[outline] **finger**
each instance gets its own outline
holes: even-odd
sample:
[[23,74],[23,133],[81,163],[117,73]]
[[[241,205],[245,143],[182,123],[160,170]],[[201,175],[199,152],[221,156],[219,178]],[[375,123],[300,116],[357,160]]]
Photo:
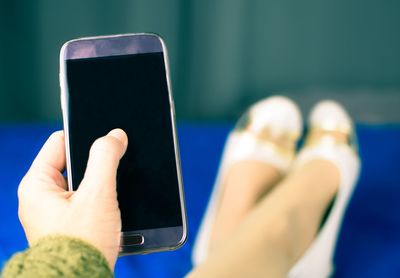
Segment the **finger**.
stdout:
[[121,129],[114,129],[105,136],[98,139],[94,142],[91,148],[84,178],[78,190],[82,191],[89,187],[91,191],[95,188],[102,189],[102,185],[105,184],[112,189],[115,188],[116,182],[116,175],[119,162],[127,149],[128,139],[126,133]]
[[[33,162],[29,170],[21,182],[18,189],[18,193],[25,192],[31,188],[37,189],[46,187],[46,190],[55,185],[62,190],[66,190],[67,184],[61,172],[65,167],[65,160],[64,137],[62,131],[56,131],[47,140]],[[31,182],[31,178],[35,178],[35,182]]]
[[52,134],[48,139],[36,157],[31,166],[37,169],[50,168],[56,170],[60,172],[64,170],[66,161],[65,154],[64,135],[63,131],[57,131]]

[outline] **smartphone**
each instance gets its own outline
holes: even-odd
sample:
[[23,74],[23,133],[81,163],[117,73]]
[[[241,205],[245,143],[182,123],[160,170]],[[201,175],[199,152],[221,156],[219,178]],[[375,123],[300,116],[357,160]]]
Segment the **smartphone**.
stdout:
[[187,225],[176,128],[174,106],[169,75],[167,52],[165,44],[159,36],[152,34],[125,34],[118,35],[83,38],[70,41],[63,45],[60,55],[60,71],[61,101],[66,148],[68,185],[70,190],[77,190],[85,171],[90,147],[95,140],[115,128],[121,128],[127,133],[129,141],[127,150],[120,162],[117,174],[117,192],[122,221],[122,228],[120,254],[147,253],[175,249],[183,245],[187,237]]

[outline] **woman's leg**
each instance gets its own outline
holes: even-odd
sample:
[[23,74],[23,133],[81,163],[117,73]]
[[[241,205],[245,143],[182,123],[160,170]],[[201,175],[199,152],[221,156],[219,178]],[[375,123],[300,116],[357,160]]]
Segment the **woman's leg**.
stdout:
[[230,166],[223,182],[224,189],[220,203],[220,207],[216,216],[214,225],[212,231],[210,242],[210,253],[225,241],[227,235],[231,234],[254,207],[261,197],[271,190],[281,177],[281,172],[271,165],[258,161],[249,161],[238,162]]
[[302,121],[299,109],[291,100],[279,96],[275,96],[263,100],[250,107],[248,111],[244,114],[228,137],[225,147],[219,172],[206,212],[199,230],[193,251],[193,264],[197,265],[203,262],[219,245],[223,244],[227,236],[237,229],[243,220],[266,193],[270,192],[273,187],[288,171],[295,155],[296,143],[301,134],[302,126]]
[[190,276],[197,277],[250,277],[285,277],[291,267],[311,243],[317,232],[323,215],[334,196],[339,184],[339,173],[334,164],[324,160],[313,160],[300,167],[277,186],[261,200],[237,227],[235,231],[226,234],[226,238],[210,255],[207,261],[192,272]]

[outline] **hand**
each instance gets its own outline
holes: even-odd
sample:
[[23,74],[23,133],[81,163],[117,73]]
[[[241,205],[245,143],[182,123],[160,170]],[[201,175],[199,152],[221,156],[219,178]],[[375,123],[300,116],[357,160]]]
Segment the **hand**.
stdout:
[[40,151],[29,170],[21,182],[18,189],[19,205],[19,217],[30,245],[42,237],[53,234],[59,234],[79,238],[97,247],[103,254],[107,260],[111,269],[114,269],[120,243],[121,223],[120,211],[118,205],[116,189],[116,174],[119,162],[126,150],[128,141],[126,134],[120,129],[114,129],[105,136],[96,140],[91,148],[86,171],[83,179],[77,191],[73,192],[67,190],[67,182],[62,173],[65,168],[66,160],[63,131],[59,131],[52,134]]

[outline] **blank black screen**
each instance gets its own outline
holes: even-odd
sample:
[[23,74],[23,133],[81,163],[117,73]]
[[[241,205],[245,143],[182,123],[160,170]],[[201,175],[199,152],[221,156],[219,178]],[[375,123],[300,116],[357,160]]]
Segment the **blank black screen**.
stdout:
[[167,83],[163,53],[139,54],[67,60],[66,65],[69,99],[68,109],[69,115],[69,132],[71,163],[74,191],[78,187],[83,177],[87,162],[90,147],[94,140],[106,134],[114,128],[121,128],[126,131],[129,141],[127,152],[121,160],[117,176],[117,191],[122,220],[122,228],[124,232],[166,227],[181,226],[182,220],[171,116]]

